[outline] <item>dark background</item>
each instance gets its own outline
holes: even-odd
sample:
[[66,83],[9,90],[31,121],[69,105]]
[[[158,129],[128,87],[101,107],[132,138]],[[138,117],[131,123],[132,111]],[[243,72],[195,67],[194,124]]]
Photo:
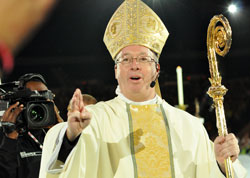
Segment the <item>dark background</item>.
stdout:
[[[222,77],[222,82],[229,90],[225,98],[225,111],[229,130],[239,134],[244,126],[249,122],[250,86],[250,82],[249,78],[250,74],[250,47],[249,43],[250,39],[250,29],[249,25],[250,13],[250,6],[249,1],[245,0],[238,1],[200,0],[144,0],[159,16],[166,26],[170,34],[160,58],[161,70],[160,82],[162,95],[165,100],[173,105],[177,105],[176,67],[180,65],[183,69],[184,91],[185,104],[189,106],[186,110],[192,114],[195,114],[195,108],[194,101],[197,97],[200,105],[200,113],[201,117],[205,118],[205,125],[212,139],[217,133],[215,118],[215,114],[212,106],[212,102],[206,93],[210,85],[208,79],[210,75],[207,57],[207,50],[206,46],[207,30],[210,19],[215,15],[222,14],[229,20],[232,30],[232,46],[227,56],[223,58],[218,58],[219,62],[219,67]],[[15,60],[15,68],[11,74],[3,76],[2,81],[5,82],[17,80],[20,75],[31,72],[40,73],[46,78],[49,87],[56,95],[55,101],[59,108],[64,119],[66,119],[66,108],[69,100],[77,87],[81,89],[83,93],[91,94],[99,100],[108,100],[115,96],[114,91],[117,84],[114,78],[113,62],[103,42],[103,35],[107,24],[113,13],[124,0],[60,0],[45,23],[35,32],[32,38],[25,43],[16,55]],[[240,8],[236,14],[231,14],[227,11],[227,7],[231,2],[235,3]]]

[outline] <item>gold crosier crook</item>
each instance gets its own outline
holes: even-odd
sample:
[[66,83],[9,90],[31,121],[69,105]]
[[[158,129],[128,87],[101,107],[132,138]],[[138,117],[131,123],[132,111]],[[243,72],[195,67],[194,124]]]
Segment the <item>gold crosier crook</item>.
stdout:
[[[208,90],[208,95],[213,98],[215,108],[217,123],[218,132],[220,136],[224,136],[228,134],[225,117],[223,102],[223,96],[226,94],[227,90],[221,83],[222,79],[218,70],[217,60],[216,57],[216,53],[219,55],[224,57],[228,52],[231,46],[232,40],[232,33],[231,28],[227,19],[222,15],[216,15],[211,19],[208,27],[207,38],[207,52],[209,64],[209,68],[211,76],[209,79],[211,86]],[[234,178],[231,158],[230,157],[225,160],[225,164],[226,176],[228,178]],[[220,21],[220,25],[216,24]]]

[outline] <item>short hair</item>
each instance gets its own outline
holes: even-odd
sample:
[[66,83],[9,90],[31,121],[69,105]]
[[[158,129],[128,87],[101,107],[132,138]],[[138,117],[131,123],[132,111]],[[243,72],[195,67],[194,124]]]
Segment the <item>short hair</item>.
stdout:
[[26,74],[25,74],[20,77],[19,76],[18,82],[19,80],[19,86],[17,87],[21,88],[25,88],[26,83],[32,81],[36,81],[41,82],[47,86],[47,84],[44,78],[41,74],[35,73],[28,73]]
[[[96,98],[91,95],[87,94],[82,94],[83,101],[86,107],[86,105],[96,104],[97,102]],[[71,109],[72,100],[71,99],[67,108],[68,111],[72,110]]]
[[96,98],[91,95],[87,94],[82,94],[83,100],[85,105],[96,104],[97,102]]

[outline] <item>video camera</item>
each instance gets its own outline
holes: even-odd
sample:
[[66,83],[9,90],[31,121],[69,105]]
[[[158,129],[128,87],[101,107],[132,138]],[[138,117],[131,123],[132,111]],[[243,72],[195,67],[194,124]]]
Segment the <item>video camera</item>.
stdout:
[[49,126],[53,125],[57,123],[57,121],[54,109],[54,103],[52,102],[54,95],[50,90],[42,91],[35,91],[37,90],[32,91],[29,89],[24,87],[20,87],[20,81],[13,81],[15,82],[5,83],[0,86],[0,115],[2,116],[4,112],[8,109],[9,106],[17,102],[24,105],[24,109],[19,115],[16,122],[16,129],[19,130],[24,131],[27,129],[36,129],[45,128]]

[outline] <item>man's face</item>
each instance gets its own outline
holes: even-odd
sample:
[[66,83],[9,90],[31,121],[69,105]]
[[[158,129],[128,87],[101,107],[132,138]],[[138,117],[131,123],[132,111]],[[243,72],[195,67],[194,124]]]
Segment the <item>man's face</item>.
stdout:
[[144,63],[137,61],[139,55],[140,56],[148,56],[152,58],[153,58],[153,53],[147,48],[143,46],[136,45],[132,45],[126,47],[121,50],[121,54],[119,55],[120,59],[121,60],[129,56],[134,58],[132,62],[125,64],[121,63],[117,62],[119,63],[115,66],[115,76],[117,80],[120,87],[121,91],[125,96],[129,98],[129,96],[139,94],[154,95],[155,89],[150,87],[150,83],[157,77],[156,65],[154,61]]
[[33,91],[35,90],[40,91],[48,90],[48,89],[45,84],[39,81],[30,81],[28,82],[27,82],[25,86],[27,87],[25,88],[28,88]]

